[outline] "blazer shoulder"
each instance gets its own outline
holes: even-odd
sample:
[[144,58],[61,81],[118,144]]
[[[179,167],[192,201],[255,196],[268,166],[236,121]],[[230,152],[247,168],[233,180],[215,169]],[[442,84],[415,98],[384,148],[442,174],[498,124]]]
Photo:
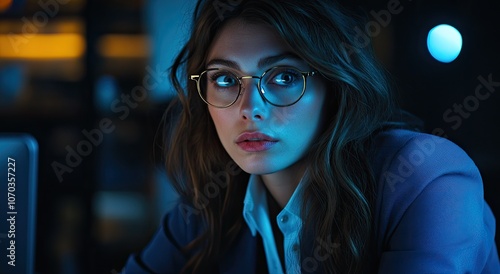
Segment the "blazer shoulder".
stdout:
[[372,162],[376,178],[380,178],[389,176],[396,180],[404,180],[418,177],[418,179],[432,178],[450,172],[456,172],[479,175],[479,172],[475,164],[465,151],[454,143],[446,139],[434,135],[406,130],[390,130],[376,135],[374,142],[374,156]]
[[496,254],[496,248],[494,244],[495,219],[484,200],[482,180],[478,168],[464,150],[449,140],[432,135],[402,130],[394,130],[380,134],[375,141],[375,155],[373,163],[377,184],[377,193],[375,213],[375,230],[377,241],[376,245],[381,257],[380,271],[384,273],[400,273],[409,267],[415,273],[428,273],[429,271],[461,273],[480,273],[485,269],[498,269],[498,264],[493,261]]
[[[465,193],[479,201],[483,199],[483,189],[482,180],[478,169],[470,157],[458,146],[449,140],[433,135],[405,130],[391,130],[378,135],[375,140],[375,151],[372,164],[374,169],[377,193],[376,204],[376,217],[380,231],[392,231],[410,206],[417,200],[428,199],[427,190],[438,189],[443,197],[459,197]],[[439,200],[432,200],[436,207]]]
[[181,199],[178,202],[175,207],[165,214],[162,220],[161,226],[149,243],[140,253],[130,255],[122,273],[179,273],[187,261],[193,254],[185,251],[184,247],[198,237],[202,232],[205,227],[201,219],[201,211],[193,205]]

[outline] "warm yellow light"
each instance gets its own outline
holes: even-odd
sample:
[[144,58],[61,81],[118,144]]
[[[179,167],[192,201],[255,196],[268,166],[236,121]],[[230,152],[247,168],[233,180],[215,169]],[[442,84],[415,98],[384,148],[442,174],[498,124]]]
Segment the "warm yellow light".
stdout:
[[41,34],[31,35],[15,34],[8,34],[0,35],[0,58],[9,59],[69,59],[81,57],[85,51],[85,40],[82,35],[76,34]]
[[109,35],[105,35],[100,38],[98,42],[98,51],[101,56],[109,58],[145,58],[149,56],[149,46],[147,37],[144,35],[125,35],[111,34]]
[[39,27],[35,25],[29,25],[33,23],[31,20],[26,21],[21,19],[15,18],[17,19],[0,20],[0,34],[19,33],[19,34],[23,33],[27,37],[32,34],[48,34],[67,33],[71,33],[80,34],[85,32],[85,27],[84,23],[80,18],[70,17],[65,17],[61,19],[57,18],[52,19],[49,23],[43,26]]
[[11,0],[0,0],[0,12],[6,11],[11,5],[14,2]]

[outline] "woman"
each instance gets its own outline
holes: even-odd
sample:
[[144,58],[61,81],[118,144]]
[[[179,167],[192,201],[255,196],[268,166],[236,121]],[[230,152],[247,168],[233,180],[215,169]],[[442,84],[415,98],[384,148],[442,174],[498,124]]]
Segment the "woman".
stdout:
[[500,269],[494,241],[495,218],[483,199],[481,178],[473,162],[461,149],[445,139],[402,129],[405,125],[393,104],[388,85],[369,48],[358,46],[352,18],[334,2],[325,0],[307,1],[300,0],[284,1],[258,0],[221,2],[217,1],[199,1],[195,11],[192,35],[173,65],[171,77],[179,96],[165,116],[173,119],[169,123],[166,151],[166,167],[181,198],[177,207],[166,215],[161,229],[145,250],[129,258],[123,273],[374,273],[492,273]]

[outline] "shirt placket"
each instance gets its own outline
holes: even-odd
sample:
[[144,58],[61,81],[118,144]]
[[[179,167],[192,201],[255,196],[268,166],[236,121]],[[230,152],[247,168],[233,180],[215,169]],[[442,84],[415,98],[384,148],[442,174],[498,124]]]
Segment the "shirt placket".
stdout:
[[278,226],[284,236],[284,245],[285,265],[286,273],[291,274],[300,273],[300,251],[299,232],[301,228],[301,221],[299,217],[285,209],[280,213],[277,217]]

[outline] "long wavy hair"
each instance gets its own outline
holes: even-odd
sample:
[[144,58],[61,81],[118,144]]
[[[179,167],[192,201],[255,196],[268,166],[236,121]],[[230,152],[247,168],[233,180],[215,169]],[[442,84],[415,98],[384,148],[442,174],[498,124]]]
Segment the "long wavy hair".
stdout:
[[[205,69],[208,50],[215,36],[228,21],[237,18],[245,22],[264,24],[275,30],[294,52],[325,78],[328,83],[327,107],[329,111],[323,114],[326,122],[323,130],[308,154],[308,166],[304,182],[304,192],[301,213],[304,222],[301,234],[301,264],[303,272],[356,273],[363,271],[369,250],[373,223],[373,209],[375,180],[370,164],[370,141],[377,132],[389,124],[390,118],[395,108],[390,92],[390,88],[384,72],[378,64],[369,45],[361,44],[355,31],[359,20],[332,0],[241,0],[237,1],[203,0],[198,2],[195,9],[191,36],[172,65],[170,78],[178,94],[166,112],[166,167],[175,187],[184,201],[192,206],[204,225],[201,235],[183,248],[191,255],[184,268],[183,273],[208,273],[214,268],[242,230],[244,223],[242,216],[243,200],[249,175],[243,172],[228,172],[228,164],[233,162],[220,142],[206,104],[198,97],[195,81],[187,81],[189,74],[198,74]],[[334,243],[318,265],[307,266],[305,258],[313,258],[316,240]],[[223,184],[219,184],[216,193],[208,198],[206,194],[211,177],[221,172]]]

